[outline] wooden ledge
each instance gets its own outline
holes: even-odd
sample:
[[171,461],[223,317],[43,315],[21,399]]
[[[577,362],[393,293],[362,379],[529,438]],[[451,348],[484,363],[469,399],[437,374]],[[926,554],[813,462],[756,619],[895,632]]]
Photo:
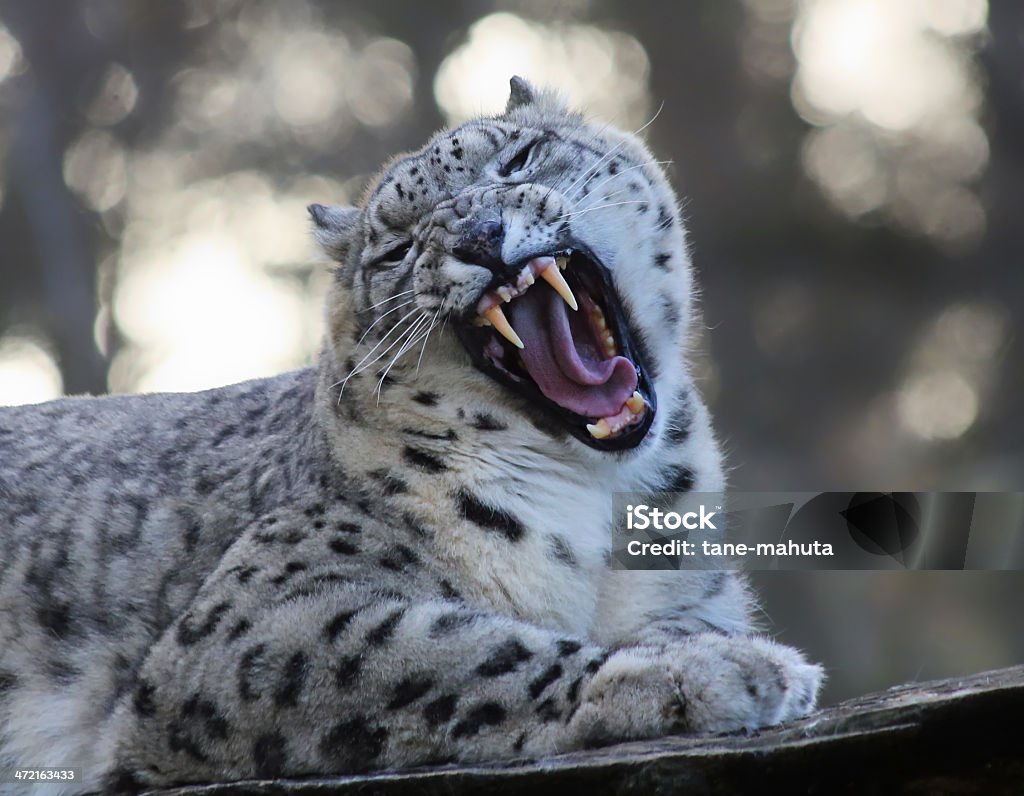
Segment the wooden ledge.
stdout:
[[1024,665],[965,677],[904,685],[829,707],[803,720],[747,736],[677,737],[629,743],[539,760],[470,766],[451,766],[367,775],[193,786],[157,791],[162,796],[239,796],[243,794],[294,794],[298,796],[460,796],[467,794],[543,796],[568,793],[603,794],[732,794],[745,792],[847,794],[1024,794]]

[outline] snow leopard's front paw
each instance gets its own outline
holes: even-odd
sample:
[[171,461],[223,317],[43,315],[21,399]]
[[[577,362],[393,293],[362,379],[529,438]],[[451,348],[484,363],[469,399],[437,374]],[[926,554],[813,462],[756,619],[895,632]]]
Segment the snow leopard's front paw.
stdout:
[[624,740],[656,737],[686,730],[687,701],[680,685],[680,674],[671,657],[665,656],[661,649],[649,647],[631,647],[619,650],[612,654],[582,689],[579,705],[568,725],[570,748],[589,747]]
[[680,686],[686,698],[687,729],[693,732],[714,733],[757,729],[805,716],[814,709],[824,673],[820,666],[808,663],[799,651],[763,638],[749,637],[726,637],[708,634],[694,637],[684,644],[667,647],[666,652],[674,657],[681,677]]
[[798,651],[761,638],[702,636],[662,648],[641,647],[621,649],[612,655],[585,686],[580,696],[580,704],[568,727],[575,746],[588,746],[620,740],[650,738],[681,732],[714,733],[756,729],[806,715],[813,709],[823,677],[822,667],[808,663]]

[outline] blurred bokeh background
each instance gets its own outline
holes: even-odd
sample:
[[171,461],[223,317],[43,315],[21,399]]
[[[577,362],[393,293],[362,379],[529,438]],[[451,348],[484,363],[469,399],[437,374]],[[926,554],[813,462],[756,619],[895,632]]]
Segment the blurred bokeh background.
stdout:
[[[646,135],[684,197],[704,311],[700,380],[729,453],[734,487],[755,490],[1020,490],[1024,484],[1024,258],[1024,4],[1011,0],[695,0],[686,3],[567,0],[388,2],[185,0],[174,2],[11,0],[0,4],[0,404],[31,403],[70,393],[200,389],[312,363],[317,348],[326,270],[308,239],[307,202],[356,202],[366,180],[391,153],[419,145],[437,127],[504,106],[510,74],[557,86],[592,116],[633,130],[661,111]],[[757,577],[776,634],[807,649],[830,669],[829,701],[901,681],[952,675],[1024,660],[1024,573],[772,573]]]

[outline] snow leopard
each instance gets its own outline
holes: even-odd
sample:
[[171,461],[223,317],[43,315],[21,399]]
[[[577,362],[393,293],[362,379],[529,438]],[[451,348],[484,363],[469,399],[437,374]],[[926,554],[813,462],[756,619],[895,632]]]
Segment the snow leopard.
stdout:
[[346,774],[429,765],[543,757],[622,741],[678,734],[751,731],[814,711],[823,669],[756,630],[754,597],[741,575],[728,571],[621,571],[609,562],[613,492],[718,492],[725,488],[722,456],[691,370],[695,318],[693,272],[680,207],[666,176],[639,136],[588,120],[557,94],[513,77],[506,109],[437,133],[422,149],[391,160],[355,207],[309,205],[312,233],[332,261],[323,344],[314,367],[196,393],[72,397],[0,411],[0,768],[75,767],[77,780],[48,784],[52,792],[131,791],[180,783]]

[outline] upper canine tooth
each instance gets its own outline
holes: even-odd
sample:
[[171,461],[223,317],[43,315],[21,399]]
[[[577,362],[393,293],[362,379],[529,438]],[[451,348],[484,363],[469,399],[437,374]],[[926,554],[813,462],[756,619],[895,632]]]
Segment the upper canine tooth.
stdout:
[[550,284],[555,291],[559,294],[574,311],[578,309],[578,304],[568,284],[565,279],[553,263],[540,273],[541,277]]
[[510,324],[500,306],[496,305],[485,312],[484,316],[502,336],[518,348],[522,349],[525,347],[522,341]]
[[597,439],[604,439],[610,436],[611,432],[611,428],[605,419],[601,418],[596,424],[587,424],[586,427],[591,436]]
[[638,414],[642,412],[645,406],[645,401],[639,392],[635,391],[631,397],[626,401],[626,405],[634,414]]

